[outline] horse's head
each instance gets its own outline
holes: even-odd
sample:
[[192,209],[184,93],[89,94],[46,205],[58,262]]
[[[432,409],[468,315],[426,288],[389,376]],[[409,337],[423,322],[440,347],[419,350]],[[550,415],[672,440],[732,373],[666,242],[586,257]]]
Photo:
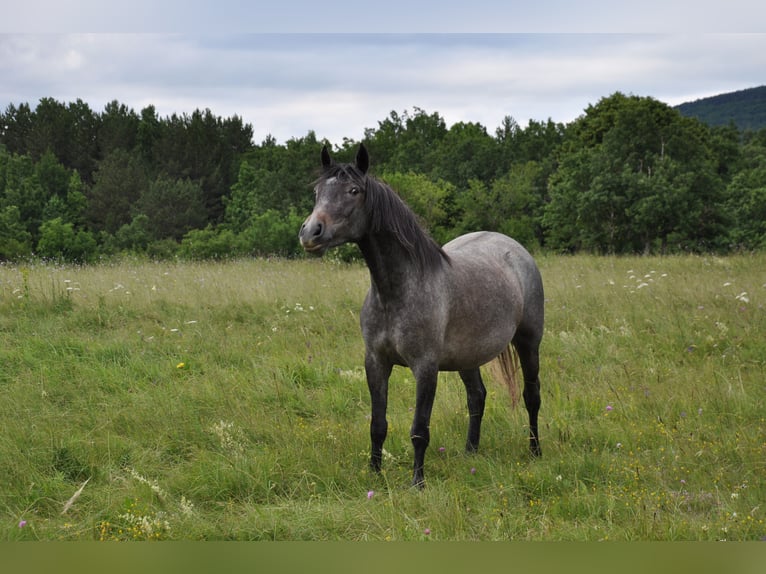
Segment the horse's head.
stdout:
[[360,144],[354,164],[339,164],[333,161],[326,146],[322,148],[321,157],[324,172],[314,187],[315,203],[313,211],[303,224],[298,234],[303,249],[313,254],[322,255],[327,249],[346,243],[360,240],[368,230],[369,218],[365,205],[367,181],[366,173],[369,165],[369,158],[365,146]]

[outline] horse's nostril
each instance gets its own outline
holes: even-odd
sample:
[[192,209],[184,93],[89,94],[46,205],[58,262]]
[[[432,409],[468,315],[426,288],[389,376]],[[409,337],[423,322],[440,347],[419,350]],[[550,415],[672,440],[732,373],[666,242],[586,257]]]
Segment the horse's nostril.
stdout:
[[315,227],[313,235],[315,237],[320,237],[323,231],[323,226],[321,222],[317,222],[316,226]]

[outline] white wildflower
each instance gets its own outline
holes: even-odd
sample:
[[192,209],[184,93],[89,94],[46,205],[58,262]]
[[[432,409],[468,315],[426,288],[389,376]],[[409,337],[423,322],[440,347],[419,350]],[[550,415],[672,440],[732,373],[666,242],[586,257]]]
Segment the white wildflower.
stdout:
[[179,505],[181,514],[185,516],[191,516],[194,511],[194,504],[190,501],[184,496],[182,494]]
[[749,298],[747,292],[743,292],[738,295],[734,298],[737,300],[744,303],[749,303]]
[[148,479],[139,473],[133,468],[130,468],[129,471],[132,477],[137,481],[150,487],[151,490],[158,496],[163,499],[167,498],[167,493],[161,488],[156,480],[152,480]]
[[236,428],[234,423],[221,420],[209,428],[210,432],[218,439],[221,449],[231,454],[237,455],[241,455],[245,452],[244,438],[243,434],[240,430]]

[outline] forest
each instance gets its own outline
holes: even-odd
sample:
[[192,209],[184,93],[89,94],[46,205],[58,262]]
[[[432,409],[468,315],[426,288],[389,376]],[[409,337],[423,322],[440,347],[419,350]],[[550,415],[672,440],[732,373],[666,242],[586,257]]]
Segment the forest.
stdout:
[[756,131],[766,127],[766,85],[712,96],[681,104],[675,107],[685,116],[695,117],[707,124],[713,126],[724,126],[732,123],[742,130],[749,130]]
[[[605,254],[728,253],[766,248],[766,130],[740,130],[733,124],[712,127],[653,98],[616,92],[587,107],[577,119],[567,124],[532,120],[524,127],[507,115],[493,134],[479,123],[463,122],[448,126],[439,112],[417,109],[394,112],[364,132],[363,141],[371,153],[373,174],[391,185],[409,204],[440,243],[476,229],[498,230],[514,237],[534,251]],[[81,100],[65,103],[44,97],[34,108],[27,103],[9,105],[0,116],[0,261],[36,258],[87,263],[125,253],[157,258],[205,259],[244,256],[296,256],[300,251],[296,233],[312,206],[311,182],[317,177],[322,144],[331,144],[336,159],[350,161],[360,142],[345,137],[342,143],[321,141],[313,131],[279,145],[271,136],[256,145],[252,127],[237,116],[221,118],[208,109],[160,118],[152,105],[137,112],[115,100],[98,113]],[[353,258],[354,250],[339,253]]]

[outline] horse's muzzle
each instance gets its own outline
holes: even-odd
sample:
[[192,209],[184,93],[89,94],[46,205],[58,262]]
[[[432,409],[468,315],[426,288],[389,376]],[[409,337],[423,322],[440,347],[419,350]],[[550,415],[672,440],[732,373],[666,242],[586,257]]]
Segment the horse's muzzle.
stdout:
[[302,225],[299,234],[299,238],[301,245],[305,251],[317,255],[322,255],[327,247],[327,240],[324,236],[327,228],[323,222],[312,214]]

